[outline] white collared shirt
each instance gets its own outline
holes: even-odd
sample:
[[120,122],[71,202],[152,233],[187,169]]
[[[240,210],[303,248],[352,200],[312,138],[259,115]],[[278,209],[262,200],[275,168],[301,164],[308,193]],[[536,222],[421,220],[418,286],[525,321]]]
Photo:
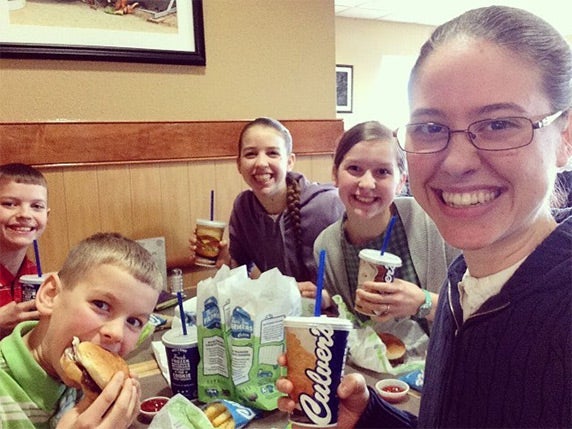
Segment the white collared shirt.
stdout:
[[499,293],[503,286],[514,273],[526,258],[525,257],[513,265],[499,272],[486,277],[476,278],[471,276],[468,267],[462,279],[458,286],[460,297],[461,306],[463,310],[463,320],[465,321],[480,308],[483,303],[491,297]]

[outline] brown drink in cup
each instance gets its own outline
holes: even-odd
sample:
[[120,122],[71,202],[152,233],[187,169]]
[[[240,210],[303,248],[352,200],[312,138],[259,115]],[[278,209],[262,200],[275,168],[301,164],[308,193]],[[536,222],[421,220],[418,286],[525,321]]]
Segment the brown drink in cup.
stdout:
[[196,224],[196,231],[195,231],[197,240],[196,245],[196,255],[195,264],[201,266],[214,267],[220,251],[219,244],[223,237],[224,231],[226,224],[225,222],[202,219],[197,219]]
[[338,418],[338,404],[337,389],[343,375],[347,348],[347,339],[352,326],[351,322],[344,319],[324,317],[286,317],[284,323],[286,342],[287,368],[287,377],[295,386],[290,396],[297,404],[295,409],[290,415],[289,419],[295,426],[310,427],[336,427]]
[[[388,252],[381,254],[380,250],[372,249],[364,249],[359,252],[360,264],[358,274],[358,288],[361,288],[364,282],[369,281],[392,283],[394,279],[396,269],[402,266],[402,261],[398,256]],[[355,310],[370,317],[373,313],[366,313],[356,306]]]

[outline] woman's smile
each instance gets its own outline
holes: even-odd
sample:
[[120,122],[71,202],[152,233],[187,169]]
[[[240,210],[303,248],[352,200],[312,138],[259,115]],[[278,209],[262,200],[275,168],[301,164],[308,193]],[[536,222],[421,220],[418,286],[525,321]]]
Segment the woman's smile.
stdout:
[[486,204],[499,197],[501,193],[500,189],[492,191],[490,190],[482,190],[466,192],[456,192],[436,191],[440,192],[442,201],[450,207],[457,208],[463,208]]

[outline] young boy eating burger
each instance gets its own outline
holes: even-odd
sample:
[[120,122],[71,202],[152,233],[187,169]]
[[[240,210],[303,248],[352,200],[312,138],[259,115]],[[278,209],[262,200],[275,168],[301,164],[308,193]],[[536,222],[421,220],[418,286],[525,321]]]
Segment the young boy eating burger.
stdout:
[[0,341],[0,420],[4,429],[17,428],[64,428],[92,427],[127,428],[137,415],[140,396],[140,383],[123,371],[117,371],[99,395],[83,395],[79,389],[70,386],[80,387],[64,370],[66,350],[79,342],[88,342],[100,346],[115,355],[124,356],[134,349],[142,329],[152,312],[163,284],[161,274],[149,253],[135,242],[115,233],[98,233],[84,240],[71,250],[61,270],[48,276],[38,291],[35,304],[40,314],[39,322],[29,321],[17,325],[12,334]]

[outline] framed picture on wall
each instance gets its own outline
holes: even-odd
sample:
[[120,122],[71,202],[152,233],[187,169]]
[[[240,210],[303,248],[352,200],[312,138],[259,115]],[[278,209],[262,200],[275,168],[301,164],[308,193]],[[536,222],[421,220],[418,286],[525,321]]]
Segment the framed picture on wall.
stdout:
[[353,103],[353,65],[336,65],[336,111],[339,113],[352,113]]
[[206,65],[202,0],[0,0],[0,58],[25,58],[90,60],[197,65]]

